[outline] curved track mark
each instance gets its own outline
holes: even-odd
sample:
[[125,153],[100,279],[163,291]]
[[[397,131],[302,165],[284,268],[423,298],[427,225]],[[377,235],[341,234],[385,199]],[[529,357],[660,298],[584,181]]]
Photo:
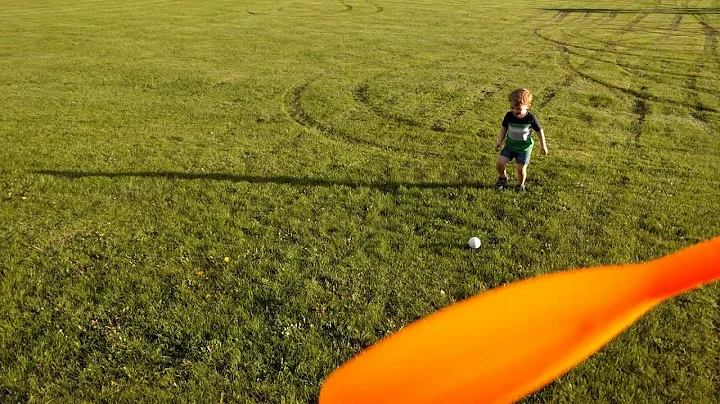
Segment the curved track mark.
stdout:
[[[603,54],[611,54],[643,58],[647,58],[647,55],[604,49],[572,44],[567,42],[563,42],[546,36],[540,33],[538,28],[532,30],[536,36],[559,47],[564,47],[580,49],[596,52]],[[677,62],[681,63],[694,64],[695,60],[683,58],[658,57],[653,59],[657,61]]]
[[548,11],[544,9],[537,9],[535,12],[530,15],[527,16],[523,21],[523,22],[527,22],[533,20],[540,15],[546,11]]
[[348,12],[353,10],[353,6],[352,6],[348,4],[343,0],[338,1],[344,6],[344,10],[341,12]]
[[438,119],[434,121],[430,129],[436,132],[453,132],[448,129],[454,122],[456,120],[467,113],[476,114],[474,108],[482,108],[479,106],[492,98],[496,92],[496,90],[481,90],[481,96],[475,98],[470,108],[464,109],[459,109],[455,111],[449,116],[445,118]]
[[[696,110],[697,106],[689,103],[663,98],[648,94],[646,92],[634,90],[629,88],[624,88],[584,73],[579,69],[573,66],[566,57],[564,63],[566,67],[567,71],[571,72],[580,77],[613,91],[618,91],[625,94],[648,101],[670,104],[688,108]],[[702,112],[720,113],[720,111],[714,108],[704,107]]]
[[671,32],[676,30],[682,20],[683,16],[682,14],[676,14],[675,16],[668,27],[667,30]]
[[695,110],[690,114],[696,119],[706,124],[709,123],[707,118],[704,113],[709,109],[701,101],[698,95],[697,78],[697,74],[699,74],[707,68],[707,63],[713,60],[717,54],[717,41],[718,31],[708,24],[704,18],[696,16],[699,23],[703,28],[705,34],[703,52],[699,57],[691,75],[687,81],[686,86],[689,91],[686,92],[687,96],[689,102],[694,105]]
[[566,11],[559,11],[556,15],[554,19],[557,22],[559,22],[569,15],[570,14]]
[[423,127],[424,125],[417,121],[410,119],[389,114],[376,105],[370,102],[367,93],[369,89],[368,83],[363,82],[358,86],[354,92],[354,98],[359,102],[365,105],[378,116],[386,120],[396,122],[394,123],[399,124],[414,127]]
[[[634,72],[645,75],[649,79],[661,84],[667,82],[660,77],[653,77],[653,75],[658,76],[667,76],[687,79],[690,78],[697,78],[697,72],[693,73],[681,73],[660,69],[655,69],[646,67],[642,67],[613,60],[603,58],[599,56],[592,56],[592,60],[595,62],[599,62],[622,68],[629,72]],[[562,51],[578,57],[589,59],[591,56],[571,49],[565,45],[562,45]],[[717,90],[704,87],[699,87],[695,89],[704,93],[720,96],[720,90]],[[688,66],[697,66],[697,62],[695,61]]]
[[421,153],[415,152],[411,150],[380,144],[352,136],[330,124],[321,122],[310,115],[302,106],[301,100],[302,95],[310,84],[319,79],[319,75],[301,85],[291,89],[285,95],[290,95],[290,99],[285,101],[286,112],[290,118],[301,126],[308,128],[312,128],[325,135],[332,138],[340,139],[350,144],[363,146],[386,151],[391,151],[404,154],[417,155],[424,157],[440,157],[440,154],[425,151]]
[[454,111],[451,115],[445,118],[438,119],[433,122],[430,129],[436,132],[448,132],[449,130],[448,128],[452,125],[455,120],[469,111],[464,109]]
[[366,0],[364,2],[373,7],[374,7],[374,13],[379,13],[383,11],[384,11],[384,9],[383,7],[370,2]]
[[[428,128],[423,123],[407,118],[390,114],[370,101],[367,93],[369,88],[368,83],[364,82],[358,86],[354,92],[354,97],[356,101],[364,105],[380,118],[386,120],[393,122],[397,125],[402,125],[419,128],[423,128],[442,133],[453,132],[449,128],[455,120],[467,113],[472,112],[470,109],[460,109],[453,112],[448,117],[436,119]],[[488,94],[492,95],[492,92],[481,91],[485,96]]]
[[638,24],[650,14],[650,11],[642,11],[634,18],[628,24],[624,29],[626,32],[635,30],[635,26]]
[[[538,110],[542,109],[548,105],[556,96],[559,90],[555,88],[551,88],[549,92],[545,95],[541,94],[542,96],[539,104],[537,108]],[[573,76],[569,74],[565,78],[565,79],[560,85],[560,89],[564,89],[568,88],[572,85],[573,81]]]
[[648,96],[647,87],[642,86],[638,94],[634,107],[634,112],[639,118],[632,124],[631,129],[634,136],[634,142],[637,147],[640,143],[640,139],[642,132],[642,128],[645,122],[647,115],[649,111],[649,106],[647,102]]
[[711,58],[717,56],[717,37],[719,34],[717,30],[706,22],[705,19],[698,19],[699,23],[703,26],[704,30],[705,38],[704,48],[703,52],[703,56]]
[[[533,31],[538,37],[547,41],[555,45],[562,53],[561,59],[566,70],[581,78],[585,79],[602,86],[610,90],[630,95],[636,99],[634,111],[638,118],[632,126],[631,131],[632,136],[628,141],[635,145],[639,145],[642,129],[649,111],[649,102],[654,102],[678,105],[690,109],[693,116],[700,115],[710,112],[719,113],[717,109],[703,106],[692,100],[686,102],[662,98],[649,94],[647,88],[643,86],[639,91],[631,88],[624,88],[585,73],[582,66],[578,67],[573,66],[569,58],[568,46],[559,41],[544,37],[537,28]],[[590,57],[585,55],[585,63],[590,63]],[[712,45],[708,45],[708,49],[712,49]],[[708,35],[712,36],[709,32]]]

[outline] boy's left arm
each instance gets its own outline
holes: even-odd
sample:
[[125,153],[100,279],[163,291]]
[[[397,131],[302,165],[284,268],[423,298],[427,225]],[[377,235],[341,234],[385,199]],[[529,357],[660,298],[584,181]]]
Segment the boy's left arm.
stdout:
[[548,150],[546,142],[545,134],[543,129],[542,129],[538,132],[538,136],[541,144],[541,153],[542,155],[546,155],[548,154]]

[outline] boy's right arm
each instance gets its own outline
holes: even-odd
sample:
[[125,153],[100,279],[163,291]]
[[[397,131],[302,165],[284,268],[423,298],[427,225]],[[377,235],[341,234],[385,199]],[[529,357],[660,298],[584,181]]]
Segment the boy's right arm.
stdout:
[[496,144],[495,148],[498,152],[501,148],[505,137],[507,132],[507,128],[503,126],[501,126],[498,138]]

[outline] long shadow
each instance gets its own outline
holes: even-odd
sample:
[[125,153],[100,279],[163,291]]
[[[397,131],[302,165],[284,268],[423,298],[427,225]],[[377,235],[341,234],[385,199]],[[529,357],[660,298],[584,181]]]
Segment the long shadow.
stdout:
[[331,180],[320,178],[314,178],[283,176],[277,176],[267,177],[218,173],[197,173],[164,171],[154,172],[113,172],[58,170],[37,170],[32,172],[38,174],[69,178],[103,177],[108,178],[138,177],[143,178],[163,178],[173,180],[193,180],[243,182],[257,184],[285,184],[289,185],[325,187],[342,186],[353,188],[372,188],[387,192],[394,192],[402,188],[438,189],[445,188],[461,188],[492,189],[494,184],[464,181],[454,183],[436,182],[374,182]]
[[635,14],[639,13],[660,14],[720,14],[720,7],[684,7],[680,8],[677,7],[673,8],[664,8],[648,10],[646,9],[632,9],[610,8],[544,8],[541,10],[550,11],[555,11],[561,13],[596,13],[619,14]]

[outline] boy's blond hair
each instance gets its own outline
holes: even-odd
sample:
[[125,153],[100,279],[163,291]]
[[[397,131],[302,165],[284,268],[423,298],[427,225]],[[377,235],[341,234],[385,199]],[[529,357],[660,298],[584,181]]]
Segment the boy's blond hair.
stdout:
[[513,90],[509,97],[509,101],[511,105],[515,106],[516,105],[524,105],[529,107],[531,105],[533,97],[531,92],[527,89],[523,88],[520,88]]

